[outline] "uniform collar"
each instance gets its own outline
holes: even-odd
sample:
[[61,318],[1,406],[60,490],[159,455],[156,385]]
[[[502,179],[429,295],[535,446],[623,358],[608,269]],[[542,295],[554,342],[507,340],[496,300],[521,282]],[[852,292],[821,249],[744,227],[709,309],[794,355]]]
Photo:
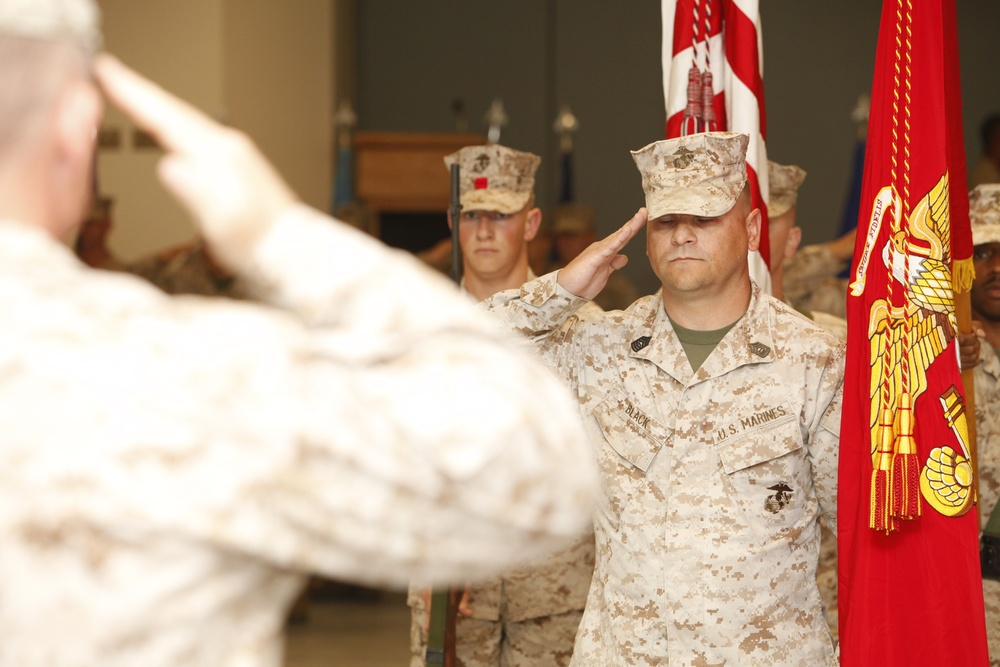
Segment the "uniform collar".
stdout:
[[[525,282],[529,282],[538,278],[534,273],[529,265],[527,272],[527,276]],[[466,280],[463,272],[463,276],[460,281],[459,286],[462,291],[467,293],[466,284]]]
[[625,344],[629,346],[629,356],[650,361],[682,384],[692,384],[723,375],[743,365],[773,362],[775,353],[773,329],[768,306],[769,297],[763,293],[756,284],[752,283],[751,299],[745,314],[728,333],[696,372],[692,373],[690,364],[665,311],[661,297],[655,298],[655,307],[649,307],[647,316],[640,319],[629,332]]

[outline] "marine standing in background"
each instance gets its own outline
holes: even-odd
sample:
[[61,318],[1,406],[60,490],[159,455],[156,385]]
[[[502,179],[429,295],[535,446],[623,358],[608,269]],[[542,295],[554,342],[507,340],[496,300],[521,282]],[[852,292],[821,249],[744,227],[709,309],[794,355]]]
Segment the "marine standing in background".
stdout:
[[[976,433],[979,479],[978,504],[981,528],[986,527],[992,514],[999,512],[998,505],[1000,498],[1000,357],[1000,243],[1000,183],[976,186],[969,194],[975,277],[971,291],[971,303],[974,319],[981,330],[983,341],[974,374]],[[1000,580],[983,579],[987,634],[992,665],[1000,665]]]
[[[592,577],[594,558],[593,534],[588,532],[569,549],[535,560],[490,579],[467,586],[456,623],[456,659],[460,667],[564,667],[568,665]],[[461,220],[449,220],[450,225],[458,224],[463,263],[463,289],[479,302],[504,289],[517,288],[535,277],[528,264],[528,245],[539,229],[543,215],[534,200],[535,173],[541,160],[538,156],[496,144],[466,147],[446,157],[444,163],[460,165]],[[412,584],[408,600],[411,607],[411,667],[421,667],[426,660],[427,586]],[[525,394],[531,396],[532,388],[524,387]]]

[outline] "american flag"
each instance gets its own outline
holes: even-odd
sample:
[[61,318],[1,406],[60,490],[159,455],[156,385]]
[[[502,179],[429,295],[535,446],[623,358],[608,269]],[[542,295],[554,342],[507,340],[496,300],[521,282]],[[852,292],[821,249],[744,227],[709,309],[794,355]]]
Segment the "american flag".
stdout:
[[765,112],[763,78],[762,34],[758,0],[662,0],[663,37],[662,42],[663,82],[666,110],[666,137],[671,138],[696,132],[729,130],[749,134],[747,165],[753,203],[762,212],[761,246],[759,253],[751,253],[750,264],[752,277],[765,291],[770,291],[769,256],[766,201],[768,195]]

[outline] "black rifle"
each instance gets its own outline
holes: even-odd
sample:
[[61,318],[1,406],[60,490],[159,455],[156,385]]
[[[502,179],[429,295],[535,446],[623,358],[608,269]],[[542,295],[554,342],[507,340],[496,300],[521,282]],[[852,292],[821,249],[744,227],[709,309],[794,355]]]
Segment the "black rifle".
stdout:
[[452,256],[451,277],[457,285],[461,284],[463,272],[462,257],[459,241],[459,231],[461,208],[459,189],[459,164],[452,164],[450,168],[450,205],[449,210],[451,222]]
[[[426,662],[428,666],[440,665],[444,667],[455,667],[455,630],[458,600],[461,590],[454,588],[436,589],[432,594],[428,632]],[[462,258],[459,240],[459,231],[461,208],[459,188],[459,166],[453,163],[450,168],[451,185],[449,210],[451,222],[452,256],[451,277],[457,285],[461,285],[462,273]]]

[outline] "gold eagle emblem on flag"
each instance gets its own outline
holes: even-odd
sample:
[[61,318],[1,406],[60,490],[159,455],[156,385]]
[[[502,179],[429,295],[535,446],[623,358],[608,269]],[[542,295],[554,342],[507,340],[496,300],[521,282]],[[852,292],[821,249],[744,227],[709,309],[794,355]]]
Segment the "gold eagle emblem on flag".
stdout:
[[[889,296],[874,301],[869,312],[871,453],[873,462],[870,527],[887,531],[896,530],[899,519],[911,519],[921,515],[917,489],[934,509],[947,516],[958,516],[968,511],[976,500],[963,396],[954,385],[940,396],[941,414],[955,435],[960,451],[947,444],[933,447],[921,470],[917,456],[913,409],[918,398],[927,390],[927,369],[957,336],[951,263],[948,182],[946,173],[913,209],[907,219],[909,229],[891,228],[889,240],[882,249],[882,260],[889,273]],[[878,236],[878,228],[886,218],[899,216],[898,194],[888,187],[878,194],[884,206],[875,206],[867,237],[869,246]],[[865,288],[861,265],[853,285],[855,293]],[[869,259],[873,248],[868,247],[864,255]]]

